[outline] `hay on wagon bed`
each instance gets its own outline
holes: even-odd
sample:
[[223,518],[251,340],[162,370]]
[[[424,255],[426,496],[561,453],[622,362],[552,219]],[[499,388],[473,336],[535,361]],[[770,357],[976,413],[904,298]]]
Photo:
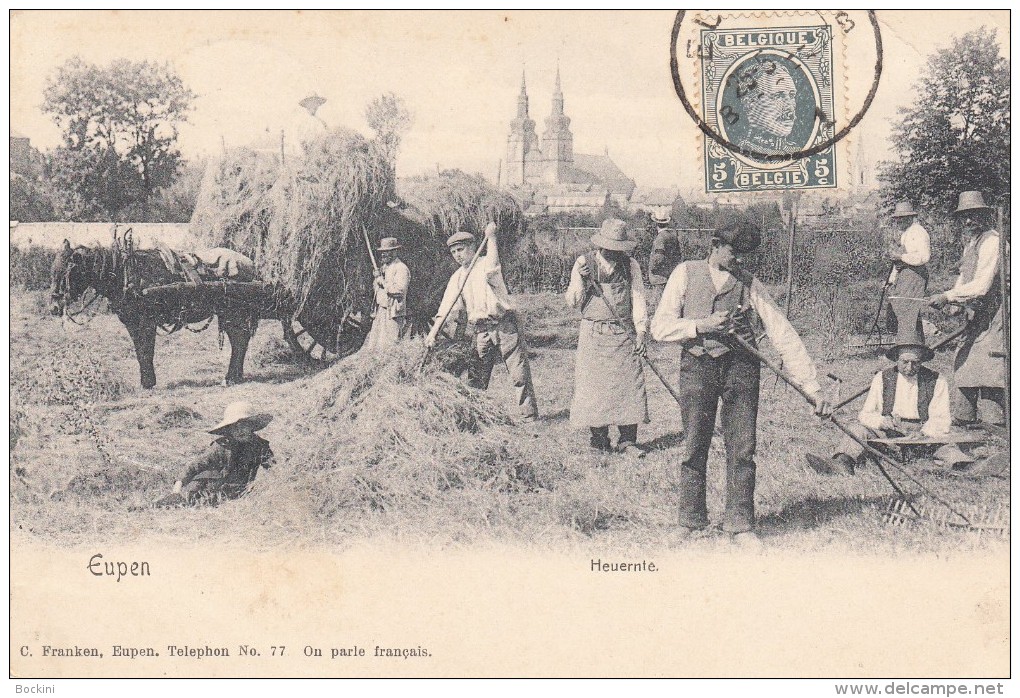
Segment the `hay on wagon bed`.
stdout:
[[500,191],[478,175],[470,175],[459,170],[446,170],[439,173],[398,179],[397,186],[399,207],[394,209],[385,217],[378,237],[394,236],[403,244],[402,258],[411,270],[411,287],[409,291],[409,312],[415,325],[420,328],[426,327],[437,309],[450,276],[456,267],[447,250],[445,240],[456,231],[468,231],[480,239],[489,221],[497,223],[501,252],[507,253],[515,247],[524,230],[524,216],[519,204],[509,195]]
[[281,173],[278,159],[247,148],[233,148],[225,153],[220,160],[209,165],[203,177],[190,227],[197,238],[209,246],[222,246],[241,251],[256,258],[268,232],[271,213],[269,194]]

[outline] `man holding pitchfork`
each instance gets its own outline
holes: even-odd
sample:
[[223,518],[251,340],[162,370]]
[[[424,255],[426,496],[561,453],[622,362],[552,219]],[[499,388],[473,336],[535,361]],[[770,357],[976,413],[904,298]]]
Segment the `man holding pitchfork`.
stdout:
[[432,330],[426,340],[426,347],[433,347],[439,332],[453,311],[466,312],[472,346],[468,369],[468,383],[474,388],[487,389],[493,368],[497,361],[503,361],[517,394],[519,413],[523,421],[536,421],[537,405],[523,333],[519,328],[518,318],[503,277],[494,221],[486,226],[484,247],[479,248],[475,236],[467,232],[458,232],[448,238],[447,244],[453,258],[460,266],[451,276],[439,308]]

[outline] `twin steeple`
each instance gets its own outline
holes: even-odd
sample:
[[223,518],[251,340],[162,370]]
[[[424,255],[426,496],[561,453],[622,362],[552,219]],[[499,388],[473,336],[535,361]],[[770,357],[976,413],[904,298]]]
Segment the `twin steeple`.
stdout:
[[535,128],[535,121],[530,118],[525,74],[522,70],[521,89],[518,98],[516,118],[512,119],[510,134],[508,138],[508,184],[518,184],[538,179],[554,183],[562,182],[573,163],[573,147],[570,120],[564,113],[564,103],[559,66],[557,65],[555,85],[552,97],[552,108],[550,116],[545,120],[545,127],[540,144]]

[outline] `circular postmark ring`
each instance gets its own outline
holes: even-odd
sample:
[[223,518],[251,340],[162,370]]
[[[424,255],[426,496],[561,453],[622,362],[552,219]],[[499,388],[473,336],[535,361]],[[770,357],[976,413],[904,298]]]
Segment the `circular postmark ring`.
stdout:
[[725,148],[746,157],[765,162],[789,161],[804,158],[823,152],[845,137],[862,119],[870,107],[876,95],[882,71],[883,61],[882,39],[875,11],[868,10],[868,17],[874,33],[876,52],[876,59],[873,83],[860,109],[845,127],[826,140],[812,147],[791,153],[776,154],[762,153],[746,147],[739,146],[712,129],[697,112],[689,100],[679,75],[679,60],[677,50],[679,35],[686,11],[679,9],[671,32],[670,53],[670,69],[675,90],[685,110],[701,131]]

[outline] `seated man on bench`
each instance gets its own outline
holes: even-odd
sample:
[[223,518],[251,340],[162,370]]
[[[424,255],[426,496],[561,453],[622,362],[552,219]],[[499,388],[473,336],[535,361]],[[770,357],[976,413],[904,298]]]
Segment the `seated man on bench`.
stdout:
[[[921,300],[916,299],[892,298],[896,314],[901,321],[895,344],[886,355],[897,364],[877,373],[874,377],[864,405],[859,414],[859,423],[847,425],[857,437],[865,441],[880,438],[894,438],[909,436],[925,440],[938,447],[935,453],[936,460],[949,466],[973,462],[952,441],[950,404],[948,384],[944,377],[923,365],[934,357],[934,352],[926,346],[920,319]],[[832,458],[827,460],[811,454],[806,454],[809,467],[821,474],[853,474],[865,451],[859,443],[847,437]]]

